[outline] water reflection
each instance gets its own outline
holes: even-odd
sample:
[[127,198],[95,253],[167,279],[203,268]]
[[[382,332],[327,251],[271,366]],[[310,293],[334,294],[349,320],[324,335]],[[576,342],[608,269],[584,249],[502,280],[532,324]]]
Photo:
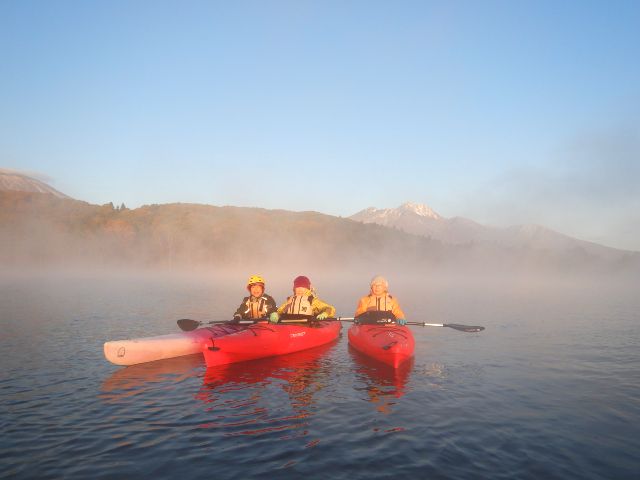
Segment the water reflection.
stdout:
[[365,384],[365,389],[369,400],[380,413],[387,414],[391,413],[392,408],[403,395],[408,391],[407,384],[413,370],[414,364],[414,359],[412,358],[403,363],[399,368],[394,368],[365,355],[357,351],[353,347],[349,346],[349,353],[352,360],[357,377]]
[[165,383],[169,380],[174,384],[198,375],[199,370],[203,364],[202,354],[195,354],[139,364],[117,369],[114,373],[104,380],[101,390],[100,398],[107,402],[114,402],[119,401],[142,394],[153,388],[158,384]]
[[200,426],[204,428],[220,428],[225,436],[248,435],[256,435],[265,433],[291,431],[284,438],[303,436],[307,434],[308,417],[314,415],[317,394],[328,385],[331,375],[331,366],[328,353],[336,346],[336,341],[329,344],[296,353],[247,362],[217,366],[207,369],[203,378],[203,386],[195,397],[207,405],[207,411],[212,414],[213,420]]

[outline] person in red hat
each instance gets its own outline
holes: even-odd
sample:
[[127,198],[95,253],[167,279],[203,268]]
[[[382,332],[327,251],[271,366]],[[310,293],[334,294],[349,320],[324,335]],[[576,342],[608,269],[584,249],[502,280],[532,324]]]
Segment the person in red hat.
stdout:
[[246,287],[250,294],[242,300],[242,302],[234,314],[234,320],[247,319],[258,319],[267,317],[276,310],[276,303],[274,299],[265,293],[265,281],[263,277],[259,275],[251,275],[248,280]]
[[310,315],[315,316],[319,321],[335,315],[335,308],[331,305],[324,302],[317,297],[315,292],[308,277],[304,276],[299,276],[294,279],[293,286],[293,295],[288,298],[277,310],[270,315],[270,320],[273,324],[278,322],[280,315],[287,314],[300,315]]

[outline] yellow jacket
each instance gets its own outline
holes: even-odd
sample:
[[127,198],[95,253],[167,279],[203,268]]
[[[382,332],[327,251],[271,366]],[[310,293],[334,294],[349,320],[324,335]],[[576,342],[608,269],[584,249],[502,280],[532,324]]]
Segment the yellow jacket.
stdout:
[[360,299],[354,316],[356,317],[368,311],[391,311],[397,320],[406,318],[404,313],[400,307],[396,298],[386,293],[378,297],[377,297],[372,294],[365,296]]
[[[326,312],[329,317],[334,317],[336,312],[335,307],[329,304],[324,302],[315,296],[313,291],[307,289],[302,296],[303,297],[311,298],[310,304],[311,306],[311,315],[316,316],[322,312]],[[297,296],[292,295],[281,305],[277,309],[278,314],[289,313],[294,313],[287,311],[289,306],[293,303]]]

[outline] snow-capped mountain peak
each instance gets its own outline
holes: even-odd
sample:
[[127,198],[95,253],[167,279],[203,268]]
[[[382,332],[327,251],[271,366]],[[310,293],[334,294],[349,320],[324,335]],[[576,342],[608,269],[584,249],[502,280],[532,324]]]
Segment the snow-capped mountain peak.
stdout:
[[397,209],[403,211],[410,212],[422,217],[426,217],[434,219],[441,219],[442,217],[428,206],[424,204],[420,204],[411,202],[406,202]]
[[379,209],[368,208],[348,217],[353,220],[364,223],[373,223],[439,241],[445,244],[460,245],[485,245],[491,248],[530,249],[545,251],[568,251],[573,253],[576,249],[596,255],[610,255],[612,249],[571,238],[542,226],[530,224],[505,227],[484,226],[469,219],[460,217],[444,218],[425,205],[411,202],[407,202],[396,208]]
[[402,228],[397,222],[410,223],[416,221],[423,222],[421,221],[445,220],[427,205],[411,202],[406,202],[396,208],[392,208],[378,209],[374,207],[369,207],[349,217],[354,220],[366,223],[378,223],[384,225]]

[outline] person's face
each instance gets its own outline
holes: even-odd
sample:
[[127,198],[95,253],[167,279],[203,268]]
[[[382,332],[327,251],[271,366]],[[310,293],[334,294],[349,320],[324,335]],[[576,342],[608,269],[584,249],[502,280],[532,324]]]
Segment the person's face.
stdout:
[[374,296],[381,296],[384,294],[385,288],[383,284],[381,283],[375,283],[371,285],[371,290]]
[[255,297],[259,297],[263,294],[264,290],[263,286],[259,284],[254,284],[250,286],[250,291],[251,295]]
[[307,290],[305,287],[296,287],[294,290],[294,294],[297,296],[299,296],[304,295]]

